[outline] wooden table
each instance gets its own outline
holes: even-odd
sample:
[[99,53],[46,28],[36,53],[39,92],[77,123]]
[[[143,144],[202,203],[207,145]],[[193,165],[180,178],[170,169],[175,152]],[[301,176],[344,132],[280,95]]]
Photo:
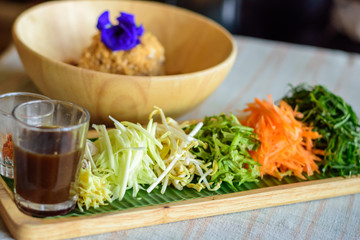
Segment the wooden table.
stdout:
[[[235,112],[244,107],[246,103],[252,101],[254,97],[266,98],[269,93],[275,100],[281,98],[289,89],[288,84],[296,85],[302,82],[307,82],[311,84],[322,84],[341,96],[352,105],[356,113],[360,116],[360,55],[343,52],[255,39],[235,36],[239,49],[237,59],[232,70],[221,86],[202,104],[179,120],[202,118],[206,115],[217,114],[224,112]],[[354,194],[345,196],[301,203],[203,218],[134,229],[85,237],[85,239],[355,239],[360,239],[360,194]],[[31,82],[24,71],[14,48],[10,47],[0,58],[0,93],[15,91],[37,91],[35,86]],[[3,222],[0,220],[0,239],[12,239]]]

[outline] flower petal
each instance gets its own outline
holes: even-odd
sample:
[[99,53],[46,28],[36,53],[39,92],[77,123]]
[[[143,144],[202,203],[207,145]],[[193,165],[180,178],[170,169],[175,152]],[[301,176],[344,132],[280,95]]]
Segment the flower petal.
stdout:
[[135,47],[141,43],[139,37],[143,35],[144,29],[142,25],[137,27],[134,15],[123,12],[121,14],[117,19],[118,21],[118,25],[112,26],[109,20],[109,11],[105,11],[99,18],[98,23],[98,28],[101,32],[101,40],[107,47],[113,51],[124,50],[129,50]]
[[136,31],[138,36],[142,36],[144,32],[144,29],[142,23],[140,26],[136,28]]
[[120,16],[117,19],[119,23],[123,21],[125,21],[129,22],[134,25],[136,25],[135,20],[135,16],[132,14],[126,13],[124,12],[120,12]]
[[103,12],[99,17],[98,20],[97,27],[100,31],[104,29],[106,29],[112,26],[112,25],[109,19],[109,11],[107,11]]

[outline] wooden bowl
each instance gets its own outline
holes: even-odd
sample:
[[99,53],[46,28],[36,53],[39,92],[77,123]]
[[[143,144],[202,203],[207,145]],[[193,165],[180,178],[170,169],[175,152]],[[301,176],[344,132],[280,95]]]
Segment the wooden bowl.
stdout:
[[[235,59],[237,50],[235,43],[231,35],[222,27],[213,21],[193,12],[169,5],[154,2],[142,1],[51,1],[34,6],[22,13],[16,20],[13,27],[13,40],[26,71],[39,90],[49,97],[74,102],[86,108],[91,113],[91,122],[110,124],[109,114],[119,120],[127,120],[141,123],[147,121],[148,116],[155,105],[162,108],[168,116],[177,117],[192,109],[206,99],[222,82],[231,68]],[[80,68],[66,63],[70,59],[78,59],[83,49],[89,45],[92,37],[97,32],[96,25],[98,16],[105,10],[109,10],[112,19],[118,16],[121,10],[135,15],[136,22],[143,25],[146,31],[152,32],[164,46],[166,53],[166,76],[129,76],[99,72]]]

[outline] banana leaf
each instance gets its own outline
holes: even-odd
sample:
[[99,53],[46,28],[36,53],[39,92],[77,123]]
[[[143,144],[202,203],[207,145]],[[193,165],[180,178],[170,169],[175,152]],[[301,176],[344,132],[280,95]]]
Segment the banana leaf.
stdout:
[[[180,201],[212,196],[237,192],[269,187],[300,182],[304,181],[326,179],[324,178],[335,177],[334,175],[315,174],[312,176],[306,178],[309,180],[304,180],[294,177],[285,177],[280,181],[272,176],[266,176],[257,182],[244,183],[241,185],[234,184],[236,189],[224,182],[219,190],[215,191],[211,191],[204,189],[200,192],[197,191],[191,188],[185,188],[181,191],[176,189],[173,187],[168,187],[164,194],[160,193],[160,187],[156,188],[149,194],[144,190],[140,190],[137,197],[133,198],[131,189],[127,190],[125,196],[121,201],[117,200],[95,209],[91,208],[82,212],[77,208],[76,208],[66,215],[62,216],[58,216],[55,218],[60,218],[74,216],[87,216],[112,212],[147,206],[163,204]],[[4,181],[12,191],[14,188],[14,183],[13,179],[2,177]]]

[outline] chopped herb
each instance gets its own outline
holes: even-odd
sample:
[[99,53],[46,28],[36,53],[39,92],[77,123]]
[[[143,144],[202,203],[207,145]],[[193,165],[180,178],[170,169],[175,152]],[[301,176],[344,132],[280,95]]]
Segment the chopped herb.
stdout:
[[297,110],[305,115],[300,120],[314,127],[314,130],[321,134],[322,138],[315,140],[316,148],[325,150],[324,158],[321,164],[323,172],[328,172],[334,175],[352,175],[360,173],[360,141],[359,122],[358,118],[349,104],[348,104],[340,97],[331,92],[321,85],[313,86],[300,85],[292,88],[288,95],[282,99],[293,107],[297,107]]

